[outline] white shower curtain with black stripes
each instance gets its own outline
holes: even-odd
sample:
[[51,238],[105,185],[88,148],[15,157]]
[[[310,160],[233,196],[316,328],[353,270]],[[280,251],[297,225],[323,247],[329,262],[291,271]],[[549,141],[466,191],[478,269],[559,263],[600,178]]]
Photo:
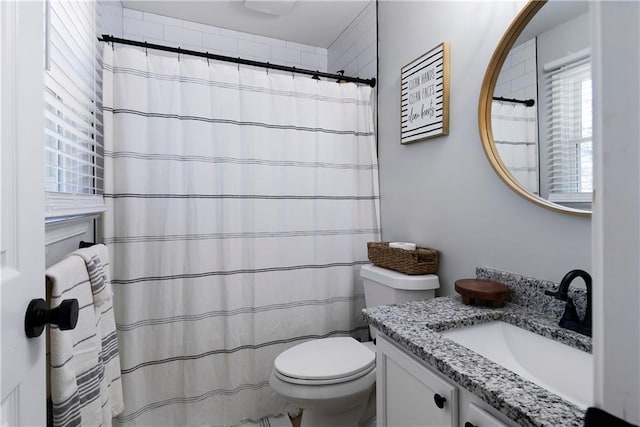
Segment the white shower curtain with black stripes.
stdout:
[[125,410],[117,421],[129,425],[200,425],[229,426],[284,413],[292,408],[269,388],[268,381],[274,358],[285,349],[309,339],[349,335],[364,339],[369,334],[360,314],[365,302],[358,268],[367,261],[366,242],[379,240],[379,203],[378,174],[371,101],[372,89],[221,64],[198,58],[155,55],[142,49],[107,45],[104,51],[105,194],[109,210],[104,217],[104,239],[111,254],[115,310],[121,357]]

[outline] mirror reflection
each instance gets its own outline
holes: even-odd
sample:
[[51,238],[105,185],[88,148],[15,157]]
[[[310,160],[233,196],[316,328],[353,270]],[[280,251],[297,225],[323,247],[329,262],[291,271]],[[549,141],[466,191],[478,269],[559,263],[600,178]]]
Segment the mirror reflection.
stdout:
[[592,197],[592,120],[590,46],[588,2],[578,1],[556,1],[550,0],[541,8],[523,30],[506,58],[496,82],[491,109],[491,123],[494,142],[500,158],[515,180],[527,191],[551,202],[572,208],[590,210]]

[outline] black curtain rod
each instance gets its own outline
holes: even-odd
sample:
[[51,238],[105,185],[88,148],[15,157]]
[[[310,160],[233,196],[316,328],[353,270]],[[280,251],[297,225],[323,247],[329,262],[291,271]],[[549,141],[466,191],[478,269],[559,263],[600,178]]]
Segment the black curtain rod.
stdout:
[[180,54],[200,57],[239,64],[254,66],[301,74],[310,75],[317,79],[321,77],[342,81],[366,84],[375,87],[376,83],[376,78],[364,79],[357,77],[353,77],[310,70],[258,61],[244,59],[214,54],[207,52],[201,52],[144,42],[120,38],[115,37],[111,35],[104,34],[97,40],[109,43],[116,43],[136,46],[148,49],[152,49],[166,51]]
[[498,97],[493,97],[493,100],[507,102],[518,103],[526,105],[524,106],[530,107],[534,106],[535,102],[535,100],[534,99],[522,100],[510,98]]

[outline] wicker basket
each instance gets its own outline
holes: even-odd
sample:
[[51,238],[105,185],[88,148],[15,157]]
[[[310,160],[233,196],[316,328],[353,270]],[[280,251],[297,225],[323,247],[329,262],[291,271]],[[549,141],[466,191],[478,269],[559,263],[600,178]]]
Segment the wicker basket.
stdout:
[[394,270],[409,275],[416,275],[436,273],[438,268],[439,254],[437,250],[424,247],[417,247],[416,250],[406,250],[398,248],[392,248],[388,246],[388,242],[368,242],[367,244],[369,261],[378,266]]

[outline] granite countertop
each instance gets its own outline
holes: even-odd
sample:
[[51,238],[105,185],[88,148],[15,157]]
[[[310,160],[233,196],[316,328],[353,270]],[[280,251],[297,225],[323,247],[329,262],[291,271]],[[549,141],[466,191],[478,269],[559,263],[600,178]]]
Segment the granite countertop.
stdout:
[[591,352],[591,338],[559,327],[556,319],[552,319],[537,312],[509,302],[502,308],[496,309],[464,305],[459,296],[438,298],[395,305],[372,307],[363,310],[364,317],[372,325],[404,349],[483,400],[522,426],[583,426],[584,411],[571,403],[470,350],[442,336],[439,332],[453,328],[496,320],[501,320],[564,343],[584,351]]

